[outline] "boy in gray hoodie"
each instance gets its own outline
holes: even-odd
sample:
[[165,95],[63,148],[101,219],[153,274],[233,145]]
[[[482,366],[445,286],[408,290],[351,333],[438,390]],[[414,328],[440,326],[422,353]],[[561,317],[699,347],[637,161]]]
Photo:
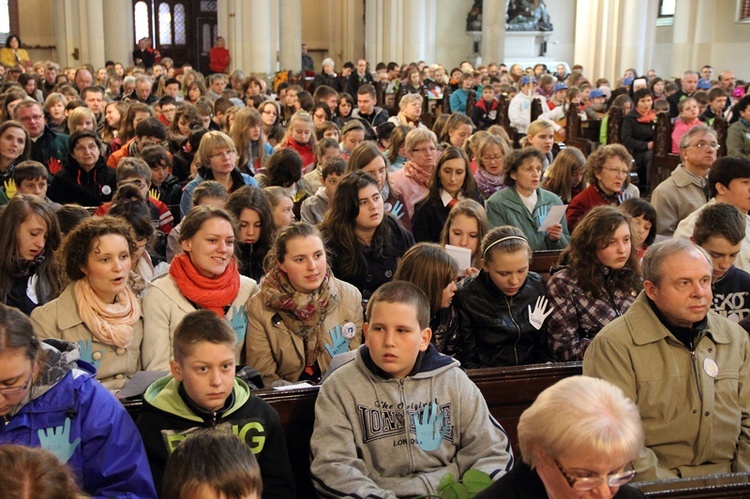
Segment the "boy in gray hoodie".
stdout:
[[443,476],[450,474],[459,481],[468,469],[481,470],[496,480],[512,468],[513,456],[509,440],[504,430],[490,414],[482,394],[459,367],[459,362],[438,352],[430,342],[429,303],[424,293],[412,283],[395,281],[382,286],[372,295],[367,308],[368,321],[364,326],[366,343],[357,350],[355,359],[334,372],[321,387],[316,404],[315,426],[311,441],[313,484],[323,497],[370,497],[391,498],[434,494]]

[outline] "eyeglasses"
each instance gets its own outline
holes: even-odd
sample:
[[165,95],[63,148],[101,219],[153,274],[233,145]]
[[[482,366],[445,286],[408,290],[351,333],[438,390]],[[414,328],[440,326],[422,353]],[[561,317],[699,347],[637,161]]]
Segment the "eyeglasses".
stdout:
[[136,242],[137,249],[141,250],[147,246],[150,240],[150,237],[147,237],[147,238],[140,240]]
[[416,148],[411,151],[418,153],[423,153],[427,152],[431,154],[433,154],[437,151],[437,147],[425,147],[421,148]]
[[717,151],[719,150],[721,146],[717,143],[711,143],[703,142],[701,141],[696,144],[692,144],[687,147],[695,147],[701,150],[708,148]]
[[604,170],[612,173],[619,176],[624,176],[626,177],[629,173],[629,171],[624,169],[610,168],[601,168]]
[[581,491],[586,491],[591,490],[597,487],[605,480],[609,487],[618,487],[629,483],[634,477],[636,473],[631,461],[630,470],[608,475],[602,475],[587,477],[575,477],[570,475],[556,459],[554,462],[566,480],[573,489]]
[[234,157],[236,153],[235,151],[231,150],[221,152],[210,155],[210,159],[227,158]]
[[23,385],[4,388],[0,388],[0,393],[5,397],[7,397],[19,394],[24,391],[28,388],[32,380],[34,373],[32,369],[28,379]]
[[502,161],[503,157],[504,156],[499,155],[495,155],[493,156],[481,156],[482,161],[489,163],[495,161],[493,162],[498,162]]

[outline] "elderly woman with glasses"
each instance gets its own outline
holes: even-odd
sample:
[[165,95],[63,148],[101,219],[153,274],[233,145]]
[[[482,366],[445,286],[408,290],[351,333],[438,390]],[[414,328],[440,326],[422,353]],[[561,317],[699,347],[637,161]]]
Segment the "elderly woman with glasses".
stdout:
[[567,224],[571,233],[584,215],[594,207],[602,205],[613,205],[617,206],[629,196],[625,190],[629,184],[630,165],[632,164],[632,157],[624,146],[617,144],[611,144],[600,148],[588,157],[585,168],[588,187],[572,199],[566,211]]
[[511,471],[474,497],[480,499],[500,497],[508,499],[577,498],[606,498],[625,499],[646,497],[639,489],[627,485],[636,475],[631,463],[643,448],[644,436],[637,406],[618,388],[605,380],[582,376],[577,376],[564,379],[543,391],[532,405],[521,415],[518,426],[518,437],[522,459],[517,461]]
[[407,133],[405,144],[405,149],[407,160],[404,164],[403,168],[390,175],[391,184],[396,194],[403,199],[407,215],[410,220],[413,216],[415,204],[427,195],[429,183],[439,155],[436,136],[432,131],[418,128]]
[[180,203],[181,217],[185,216],[192,206],[192,193],[198,185],[206,180],[216,180],[225,187],[227,192],[231,193],[245,185],[251,185],[258,187],[257,181],[247,173],[242,173],[237,166],[238,160],[238,154],[235,144],[229,136],[219,131],[210,131],[203,136],[196,154],[196,159],[199,166],[196,177],[185,186]]

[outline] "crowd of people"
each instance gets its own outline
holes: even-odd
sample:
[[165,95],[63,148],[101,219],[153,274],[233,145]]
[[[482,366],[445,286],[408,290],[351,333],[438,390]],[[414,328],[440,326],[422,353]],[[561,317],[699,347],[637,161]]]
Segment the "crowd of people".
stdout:
[[[615,82],[587,79],[581,69],[462,64],[450,71],[436,64],[347,63],[339,74],[330,58],[305,86],[233,72],[222,39],[213,50],[210,76],[179,65],[140,40],[132,66],[60,68],[54,61],[31,62],[13,35],[2,55],[0,146],[0,373],[0,442],[47,449],[72,473],[58,484],[95,496],[186,497],[186,486],[224,491],[231,478],[245,497],[293,497],[295,485],[278,414],[251,391],[306,382],[320,385],[312,444],[312,482],[321,496],[400,497],[435,493],[447,473],[459,480],[471,469],[497,482],[488,490],[520,497],[556,497],[596,490],[621,497],[641,497],[628,481],[750,470],[750,295],[750,122],[750,97],[731,71],[686,71],[677,83],[629,69]],[[519,425],[522,459],[515,458],[508,438],[463,370],[582,360],[585,377],[551,388],[524,414]],[[572,107],[585,119],[606,121],[613,106],[622,110],[622,144],[602,142],[589,157],[565,145],[565,119]],[[674,117],[672,143],[682,162],[662,184],[648,186],[657,111]],[[147,387],[143,414],[134,423],[114,396],[139,371],[169,372]],[[534,251],[560,251],[548,278],[532,271]],[[210,453],[237,472],[231,476],[193,465]],[[451,111],[423,124],[423,107],[447,100]],[[712,127],[718,118],[731,123],[724,153]],[[496,125],[499,97],[507,99],[511,129]],[[213,437],[202,428],[228,428],[245,443]],[[399,102],[378,103],[379,87]],[[532,122],[531,107],[537,99],[543,114]],[[588,438],[559,435],[568,426]]]

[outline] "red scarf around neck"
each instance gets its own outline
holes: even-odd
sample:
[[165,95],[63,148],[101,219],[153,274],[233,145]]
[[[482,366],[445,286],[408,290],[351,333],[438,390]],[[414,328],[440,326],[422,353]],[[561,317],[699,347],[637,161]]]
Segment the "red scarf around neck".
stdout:
[[169,272],[176,283],[181,293],[189,300],[201,308],[213,311],[223,318],[225,315],[224,308],[230,305],[236,298],[239,293],[240,279],[236,261],[232,258],[224,273],[213,279],[202,276],[194,266],[190,259],[189,255],[183,253],[175,257],[171,264]]

